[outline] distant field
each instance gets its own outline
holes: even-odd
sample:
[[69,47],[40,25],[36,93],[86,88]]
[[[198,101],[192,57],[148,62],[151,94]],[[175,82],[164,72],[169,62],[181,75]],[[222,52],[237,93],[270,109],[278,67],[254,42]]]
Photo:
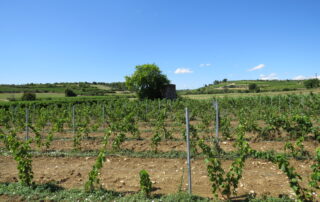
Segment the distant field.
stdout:
[[231,87],[231,88],[234,86],[240,88],[247,89],[249,84],[255,83],[256,84],[262,89],[260,90],[283,90],[284,88],[291,89],[299,89],[304,88],[303,81],[295,80],[276,80],[272,81],[256,80],[242,80],[240,81],[231,81],[225,82],[215,85],[208,86],[207,88],[216,88]]
[[[70,89],[78,95],[85,96],[101,96],[106,95],[110,93],[114,93],[114,91],[121,91],[126,90],[125,86],[123,82],[107,83],[97,83],[79,82],[74,83],[57,83],[49,84],[51,83],[43,84],[28,84],[18,85],[0,84],[0,93],[13,93],[17,94],[25,92],[47,93],[51,93],[64,94],[66,89]],[[4,95],[3,94],[2,99]]]
[[[56,98],[65,97],[65,94],[63,93],[36,93],[36,97],[39,98]],[[8,101],[8,98],[13,98],[20,99],[22,95],[22,93],[0,93],[0,101]]]
[[97,85],[91,84],[92,87],[95,87],[99,89],[106,90],[112,90],[111,86],[110,88],[109,86],[96,84]]
[[262,80],[239,80],[235,81],[230,81],[224,82],[220,81],[216,81],[215,84],[209,84],[197,89],[189,90],[179,90],[179,94],[182,95],[213,94],[217,94],[238,93],[250,93],[249,88],[250,83],[258,85],[255,91],[266,92],[280,92],[290,91],[305,90],[304,81],[298,80],[272,80],[268,81]]
[[233,93],[209,94],[203,94],[185,95],[181,95],[181,97],[189,98],[194,99],[212,99],[216,97],[239,97],[244,96],[242,97],[251,96],[265,96],[279,95],[298,94],[307,94],[311,92],[316,93],[320,93],[320,89],[311,89],[309,90],[305,90],[287,91],[272,92],[254,93]]

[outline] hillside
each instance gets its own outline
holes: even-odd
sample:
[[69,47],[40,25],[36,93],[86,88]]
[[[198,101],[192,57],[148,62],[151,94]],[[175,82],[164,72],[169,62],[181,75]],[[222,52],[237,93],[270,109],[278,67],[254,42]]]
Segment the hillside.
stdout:
[[269,92],[290,91],[301,90],[306,89],[303,84],[303,81],[299,80],[239,80],[237,81],[227,81],[225,82],[221,81],[217,81],[213,82],[216,84],[210,84],[206,85],[203,87],[193,90],[180,90],[179,93],[180,95],[195,94],[211,94],[232,93],[247,93],[254,92],[249,90],[249,85],[252,84],[256,84],[258,90],[253,91],[256,92]]
[[52,83],[40,84],[32,84],[34,83],[20,85],[6,84],[0,84],[0,101],[19,100],[23,92],[32,92],[37,94],[37,98],[43,99],[64,97],[65,89],[70,89],[74,91],[77,95],[82,96],[103,96],[113,94],[127,94],[131,92],[128,92],[124,83],[122,82],[107,83],[101,82],[91,82],[93,83],[85,82],[77,82],[73,83],[56,83],[50,84]]
[[[129,95],[135,97],[134,93],[127,90],[124,82],[105,83],[101,82],[80,82],[76,83],[60,83],[34,84],[14,85],[0,84],[0,101],[20,100],[23,92],[32,92],[36,93],[37,99],[45,100],[48,99],[65,98],[64,92],[66,88],[71,89],[79,96],[98,96],[121,95]],[[197,89],[187,90],[178,90],[177,93],[181,96],[188,96],[189,95],[197,99],[209,96],[223,96],[228,95],[232,96],[247,95],[260,95],[265,93],[269,94],[271,93],[282,94],[303,93],[318,92],[319,89],[311,89],[307,90],[304,85],[304,80],[238,80],[236,81],[215,81],[214,84],[209,84]],[[249,84],[256,84],[256,90],[249,90]]]
[[125,84],[122,82],[107,83],[101,82],[98,83],[96,82],[91,83],[87,82],[75,82],[73,83],[56,83],[34,84],[34,83],[18,85],[12,84],[0,84],[0,93],[18,93],[27,92],[50,93],[64,93],[65,88],[70,88],[76,92],[80,95],[85,95],[89,94],[92,95],[96,95],[105,93],[109,93],[113,91],[122,91],[126,90]]

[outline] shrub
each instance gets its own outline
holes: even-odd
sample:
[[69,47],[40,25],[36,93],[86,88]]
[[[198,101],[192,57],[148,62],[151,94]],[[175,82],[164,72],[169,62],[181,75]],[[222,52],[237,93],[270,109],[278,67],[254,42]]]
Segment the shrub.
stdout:
[[77,95],[74,91],[70,89],[66,89],[65,92],[65,96],[68,97],[76,97]]
[[27,101],[31,101],[36,100],[36,94],[32,92],[24,92],[21,98],[21,100]]
[[152,184],[150,180],[148,172],[145,170],[141,170],[139,174],[140,176],[140,188],[141,192],[145,194],[147,196],[149,196],[152,190]]
[[253,83],[250,83],[249,86],[249,90],[252,91],[257,89],[257,84]]
[[304,86],[309,89],[312,88],[316,88],[320,87],[320,81],[317,79],[310,79],[305,81],[304,82]]
[[257,84],[253,83],[250,83],[248,87],[249,88],[249,92],[250,91],[260,92],[260,89]]

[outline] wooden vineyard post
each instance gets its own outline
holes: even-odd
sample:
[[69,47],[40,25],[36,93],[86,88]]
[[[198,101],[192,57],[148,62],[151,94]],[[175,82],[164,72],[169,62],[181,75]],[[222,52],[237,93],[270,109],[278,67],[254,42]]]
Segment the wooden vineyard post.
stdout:
[[190,153],[190,142],[189,125],[189,117],[188,108],[185,108],[186,118],[186,133],[187,149],[187,158],[188,174],[188,191],[191,196],[192,193],[192,189],[191,174],[191,170]]

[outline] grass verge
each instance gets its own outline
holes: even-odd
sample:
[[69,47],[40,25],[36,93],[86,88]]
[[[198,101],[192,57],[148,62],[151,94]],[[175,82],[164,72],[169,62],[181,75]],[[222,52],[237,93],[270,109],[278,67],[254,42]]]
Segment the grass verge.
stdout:
[[[52,183],[42,184],[38,184],[31,187],[21,185],[20,183],[0,183],[0,200],[25,201],[115,201],[124,202],[131,201],[160,202],[193,201],[197,201],[201,202],[216,201],[211,199],[193,195],[183,192],[167,195],[152,195],[148,198],[144,195],[139,193],[119,192],[111,191],[103,189],[88,193],[78,189],[72,189],[68,190],[61,187]],[[286,197],[280,198],[271,198],[267,197],[261,198],[252,198],[243,196],[245,197],[241,199],[234,199],[230,201],[260,201],[277,202],[294,201]]]

